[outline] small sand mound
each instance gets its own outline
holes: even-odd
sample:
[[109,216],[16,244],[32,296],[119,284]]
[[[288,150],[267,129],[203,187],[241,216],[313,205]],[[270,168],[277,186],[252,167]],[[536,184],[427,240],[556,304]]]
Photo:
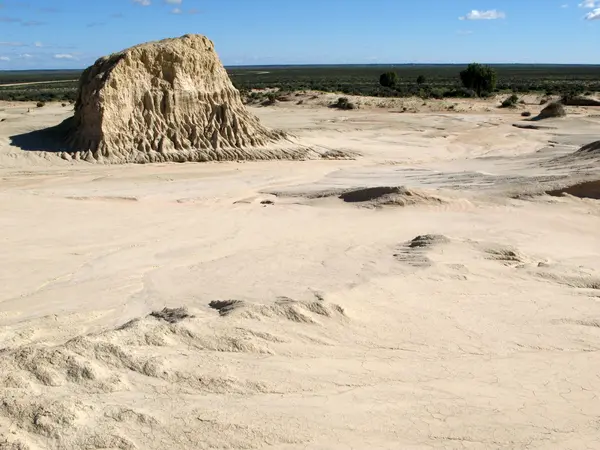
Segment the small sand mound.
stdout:
[[561,188],[552,190],[546,192],[548,195],[558,197],[558,196],[569,195],[576,197],[600,200],[600,180],[594,180],[575,184]]
[[547,281],[577,289],[600,290],[600,276],[593,270],[580,267],[572,267],[561,265],[544,265],[538,267],[531,272],[532,275]]
[[432,260],[427,256],[427,252],[433,248],[445,244],[450,243],[450,239],[442,235],[420,235],[402,245],[398,253],[394,254],[394,257],[399,261],[418,268],[424,268],[432,266]]
[[557,118],[564,117],[567,115],[566,111],[564,107],[561,103],[557,102],[553,102],[544,108],[534,120],[539,120],[551,118]]
[[165,307],[162,311],[155,311],[150,314],[150,316],[163,321],[173,324],[177,323],[185,319],[190,318],[194,318],[194,316],[189,314],[187,308],[183,307],[177,308],[169,308]]
[[243,318],[258,320],[263,320],[266,318],[283,318],[292,322],[310,324],[314,324],[318,323],[318,317],[345,319],[346,315],[344,310],[341,306],[334,304],[329,304],[322,301],[306,302],[293,300],[286,297],[278,298],[273,304],[266,305],[262,304],[254,304],[238,300],[214,301],[209,304],[210,307],[217,310],[221,316],[227,316],[236,315]]
[[490,248],[486,248],[485,252],[488,256],[489,259],[501,262],[509,266],[520,266],[525,264],[529,264],[535,262],[534,260],[528,257],[521,252],[517,249],[509,246],[503,246],[499,245]]
[[383,186],[379,187],[373,187],[354,189],[346,191],[340,194],[339,198],[348,203],[363,203],[372,206],[406,206],[422,204],[441,204],[445,203],[442,199],[417,190],[411,190],[404,187],[396,187]]
[[449,243],[450,239],[443,235],[422,235],[418,236],[411,241],[408,246],[410,248],[425,248],[430,247],[441,244]]
[[573,156],[590,157],[596,157],[596,156],[600,157],[600,141],[596,141],[582,147],[573,154]]

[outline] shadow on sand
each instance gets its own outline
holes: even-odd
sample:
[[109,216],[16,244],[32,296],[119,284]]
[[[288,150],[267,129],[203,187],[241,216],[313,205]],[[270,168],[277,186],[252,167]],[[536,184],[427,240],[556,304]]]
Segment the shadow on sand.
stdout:
[[73,118],[69,118],[58,125],[52,127],[12,136],[9,137],[11,145],[19,148],[25,151],[66,152],[74,151],[67,145],[67,138]]

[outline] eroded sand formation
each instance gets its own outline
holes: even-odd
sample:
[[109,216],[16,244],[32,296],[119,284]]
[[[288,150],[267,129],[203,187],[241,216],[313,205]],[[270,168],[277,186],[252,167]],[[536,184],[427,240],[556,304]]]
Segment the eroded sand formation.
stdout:
[[244,107],[239,93],[232,84],[210,40],[201,35],[187,35],[182,37],[143,44],[100,59],[82,74],[74,117],[66,122],[68,147],[77,158],[100,161],[142,163],[146,162],[278,159],[300,159],[320,156],[316,151],[294,144],[284,133],[266,128]]

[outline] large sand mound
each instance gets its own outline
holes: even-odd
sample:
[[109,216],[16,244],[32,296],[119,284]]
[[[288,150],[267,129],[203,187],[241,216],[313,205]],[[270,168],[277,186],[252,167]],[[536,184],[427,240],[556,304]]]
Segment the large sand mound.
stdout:
[[315,152],[293,144],[282,132],[271,130],[261,125],[258,119],[247,111],[220,61],[211,40],[199,35],[188,35],[178,38],[143,44],[100,59],[82,74],[74,118],[66,120],[68,150],[78,152],[77,158],[114,162],[140,162],[278,159],[297,159],[320,156]]
[[403,186],[380,186],[376,187],[359,188],[348,190],[343,193],[338,197],[347,203],[356,203],[365,204],[371,206],[407,206],[423,204],[430,204],[439,205],[445,203],[441,198],[429,194],[423,191],[413,189],[409,189]]

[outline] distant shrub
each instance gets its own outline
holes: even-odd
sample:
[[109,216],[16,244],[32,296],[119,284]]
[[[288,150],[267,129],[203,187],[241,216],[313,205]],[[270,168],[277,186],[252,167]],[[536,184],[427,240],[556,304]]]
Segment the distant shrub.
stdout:
[[477,63],[471,63],[464,71],[460,72],[460,78],[462,83],[465,88],[470,89],[476,92],[479,97],[485,92],[492,92],[496,88],[497,80],[497,74],[491,67],[482,65]]
[[504,108],[515,108],[519,100],[519,97],[515,94],[513,94],[507,98],[502,102],[501,107]]
[[438,99],[439,100],[444,98],[444,93],[442,90],[438,89],[430,91],[430,98]]
[[355,104],[349,101],[348,98],[344,97],[340,97],[337,101],[337,102],[332,104],[331,107],[343,110],[352,110],[357,108]]
[[445,98],[473,98],[477,97],[477,93],[471,89],[463,88],[454,88],[449,90],[444,91],[442,95]]
[[275,93],[271,92],[265,95],[266,99],[260,104],[263,106],[270,106],[275,104],[277,100],[277,96]]
[[549,99],[547,98],[542,98],[540,101],[540,105],[546,105],[544,104],[548,103]]
[[39,102],[35,105],[39,108],[41,108],[45,106],[45,102]]
[[416,81],[418,85],[421,85],[426,83],[426,77],[424,75],[420,75],[417,77],[417,81]]
[[392,88],[396,86],[398,84],[399,78],[397,73],[393,72],[387,72],[380,75],[380,85],[384,87]]
[[277,101],[286,102],[292,101],[292,99],[289,94],[281,94],[275,97]]
[[532,115],[531,112],[527,111],[525,111],[521,113],[521,116],[526,117],[530,117]]

